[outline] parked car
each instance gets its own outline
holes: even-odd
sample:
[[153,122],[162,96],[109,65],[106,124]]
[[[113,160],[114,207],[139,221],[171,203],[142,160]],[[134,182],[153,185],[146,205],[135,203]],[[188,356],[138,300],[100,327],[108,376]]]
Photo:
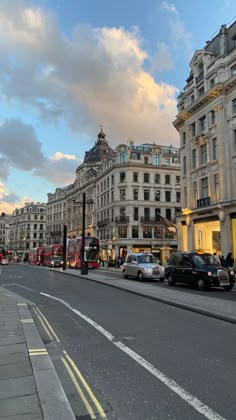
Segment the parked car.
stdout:
[[206,290],[211,287],[222,287],[227,291],[231,290],[235,283],[235,278],[236,276],[233,270],[228,269],[219,265],[213,255],[206,253],[201,254],[197,253],[178,252],[171,255],[167,265],[165,268],[165,278],[167,279],[170,286],[175,286],[176,283],[182,283],[191,284],[199,288],[199,290]]
[[9,264],[9,260],[6,258],[2,258],[1,263],[3,265],[8,265]]
[[163,266],[159,264],[155,256],[151,254],[145,253],[131,253],[126,255],[126,259],[122,266],[123,277],[127,279],[129,277],[133,277],[137,278],[141,281],[145,279],[157,279],[164,282],[165,276],[165,272]]

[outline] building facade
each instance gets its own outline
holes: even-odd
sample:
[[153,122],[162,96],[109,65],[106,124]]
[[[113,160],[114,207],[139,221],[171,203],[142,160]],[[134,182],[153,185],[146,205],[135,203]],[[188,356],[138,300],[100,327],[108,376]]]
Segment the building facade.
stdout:
[[9,243],[9,225],[10,217],[12,216],[5,214],[3,211],[0,216],[0,250],[4,252],[7,251]]
[[177,243],[175,223],[175,214],[181,210],[180,206],[181,196],[179,161],[179,149],[172,147],[168,147],[152,144],[132,145],[121,144],[115,148],[115,154],[110,165],[102,165],[97,175],[96,190],[96,222],[97,232],[104,250],[104,259],[111,257],[113,259],[119,255],[124,258],[128,252],[139,252],[144,251],[154,253],[163,261],[165,254],[177,249]]
[[57,188],[54,193],[48,193],[48,200],[46,208],[46,221],[47,219],[46,228],[46,241],[48,245],[55,244],[62,244],[63,242],[64,225],[68,224],[67,223],[66,215],[67,207],[67,197],[72,189],[73,189],[73,185],[70,185],[64,188]]
[[231,250],[236,257],[236,112],[236,21],[227,28],[224,24],[218,33],[212,40],[207,42],[204,48],[196,51],[190,63],[191,71],[186,85],[178,98],[178,114],[173,124],[180,134],[182,205],[182,211],[178,219],[178,248],[185,251],[200,250],[226,255]]
[[101,129],[94,147],[86,153],[83,163],[76,169],[76,178],[74,184],[62,190],[58,188],[54,194],[48,194],[47,213],[47,226],[48,244],[56,238],[52,235],[57,209],[63,209],[63,215],[59,216],[67,226],[68,237],[80,236],[82,232],[83,216],[82,205],[84,193],[86,197],[85,228],[87,233],[99,237],[101,246],[101,259],[106,260],[115,259],[119,256],[124,257],[129,251],[151,251],[160,256],[162,250],[164,256],[164,250],[169,251],[177,249],[177,242],[175,222],[175,214],[181,210],[180,204],[181,198],[179,150],[171,146],[167,147],[153,144],[145,144],[137,146],[121,144],[114,151],[109,145],[103,130]]
[[9,222],[9,249],[13,252],[18,253],[20,258],[27,258],[28,253],[31,249],[37,247],[46,245],[46,204],[37,202],[38,203],[31,203],[25,203],[25,206],[19,209],[14,210]]

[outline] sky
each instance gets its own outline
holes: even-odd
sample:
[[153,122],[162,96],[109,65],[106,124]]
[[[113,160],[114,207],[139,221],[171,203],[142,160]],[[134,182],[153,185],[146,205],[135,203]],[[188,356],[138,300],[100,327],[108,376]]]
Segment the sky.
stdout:
[[171,1],[147,0],[0,0],[0,211],[9,214],[17,208],[23,207],[26,202],[47,202],[47,194],[74,182],[76,169],[83,161],[85,153],[95,144],[101,125],[111,147],[115,148],[119,143],[128,143],[131,139],[135,144],[150,143],[179,146],[179,135],[172,125],[177,113],[177,97],[184,87],[190,71],[189,63],[195,51],[204,47],[218,32],[222,24],[230,25],[236,18],[235,3],[231,0],[200,0],[193,2],[182,0]]

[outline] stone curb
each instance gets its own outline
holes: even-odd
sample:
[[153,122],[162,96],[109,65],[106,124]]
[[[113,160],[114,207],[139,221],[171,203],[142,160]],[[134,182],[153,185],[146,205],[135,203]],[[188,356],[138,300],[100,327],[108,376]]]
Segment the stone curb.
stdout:
[[[22,297],[12,292],[7,292],[7,297],[16,301],[18,305],[19,318],[21,322],[32,367],[34,377],[43,415],[43,420],[76,420],[76,419],[70,405],[50,357],[41,338],[25,301]],[[6,294],[6,289],[0,287],[0,291],[2,294]]]

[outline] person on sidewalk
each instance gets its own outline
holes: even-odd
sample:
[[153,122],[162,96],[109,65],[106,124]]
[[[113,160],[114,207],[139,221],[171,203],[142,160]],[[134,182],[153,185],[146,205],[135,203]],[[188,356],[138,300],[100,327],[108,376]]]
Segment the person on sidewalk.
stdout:
[[221,259],[219,255],[218,256],[216,252],[212,255],[214,255],[214,257],[216,260],[219,266],[220,264],[221,266]]
[[115,267],[118,268],[122,267],[121,266],[121,258],[119,255],[116,261]]
[[231,269],[233,268],[234,264],[234,259],[232,255],[232,252],[229,252],[226,258],[226,263],[228,268]]
[[223,255],[220,257],[221,262],[221,266],[223,267],[227,267],[226,259],[225,259]]

